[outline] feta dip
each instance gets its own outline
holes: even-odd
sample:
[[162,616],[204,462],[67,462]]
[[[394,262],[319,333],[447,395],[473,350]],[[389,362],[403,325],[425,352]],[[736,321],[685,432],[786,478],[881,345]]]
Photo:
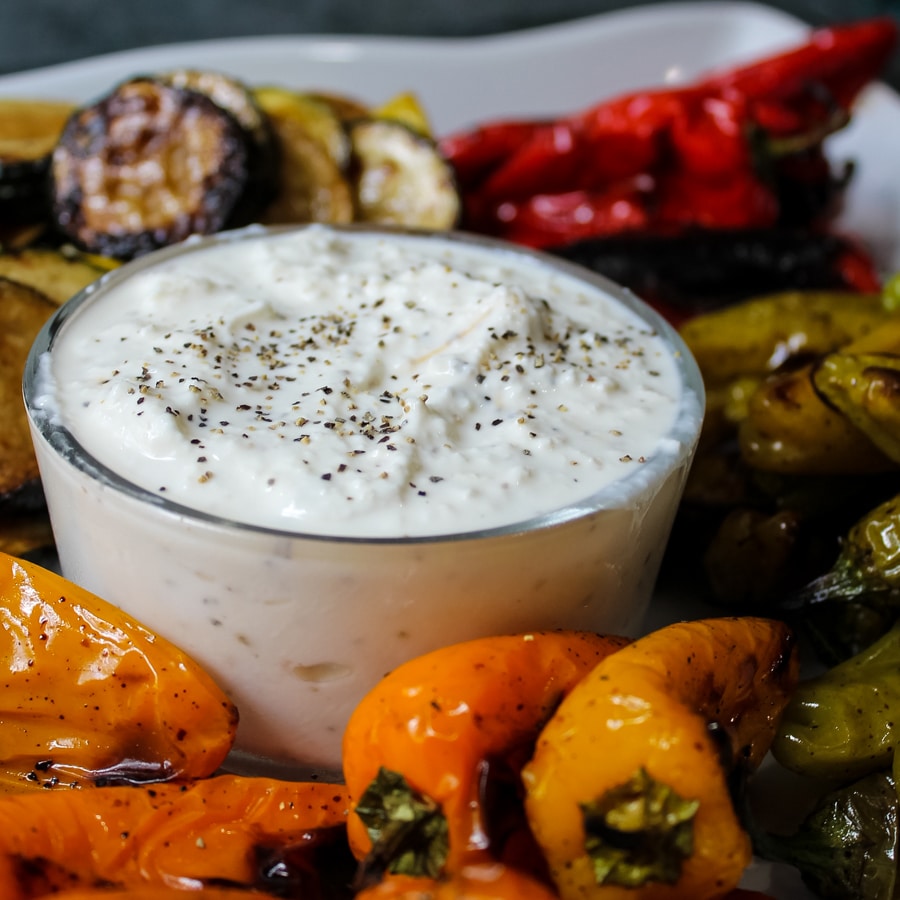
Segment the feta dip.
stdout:
[[524,522],[587,498],[642,466],[660,450],[678,412],[682,384],[671,349],[646,321],[598,287],[523,254],[502,254],[472,244],[315,228],[221,244],[181,254],[137,272],[72,317],[52,355],[47,393],[70,432],[95,459],[130,481],[173,502],[222,518],[293,532],[364,537],[390,537],[464,533]]
[[704,401],[699,371],[672,328],[624,292],[566,265],[553,266],[534,254],[461,235],[423,236],[315,226],[284,231],[253,228],[186,244],[124,266],[60,309],[35,342],[25,369],[24,394],[61,567],[66,577],[121,607],[202,663],[236,703],[241,718],[230,769],[305,777],[340,772],[342,731],[355,705],[386,671],[433,648],[486,635],[566,628],[634,634],[640,630],[698,437]]

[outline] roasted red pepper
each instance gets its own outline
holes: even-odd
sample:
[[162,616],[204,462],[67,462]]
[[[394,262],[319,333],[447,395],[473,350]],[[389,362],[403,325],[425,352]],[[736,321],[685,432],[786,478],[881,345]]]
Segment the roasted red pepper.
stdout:
[[465,227],[540,247],[559,246],[573,240],[634,230],[653,231],[683,227],[746,228],[798,223],[793,185],[799,182],[805,199],[821,196],[822,204],[808,203],[799,207],[807,221],[826,210],[836,180],[820,148],[825,137],[848,122],[852,105],[861,90],[883,70],[895,46],[898,28],[890,17],[814,30],[806,44],[769,58],[708,77],[685,87],[631,93],[552,121],[515,121],[495,123],[444,139],[440,148],[456,168],[465,202]]

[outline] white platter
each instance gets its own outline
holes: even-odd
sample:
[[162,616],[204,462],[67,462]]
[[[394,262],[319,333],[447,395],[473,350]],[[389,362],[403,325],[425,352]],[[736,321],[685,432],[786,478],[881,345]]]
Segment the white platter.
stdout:
[[[802,42],[809,28],[789,15],[756,3],[708,1],[642,7],[542,28],[479,38],[428,39],[339,36],[278,36],[185,43],[139,49],[0,77],[0,96],[60,98],[82,103],[102,94],[124,77],[182,66],[216,69],[253,83],[343,92],[370,103],[380,103],[399,91],[414,90],[429,113],[436,133],[441,135],[493,119],[559,114],[584,108],[605,97],[631,89],[684,82],[714,68],[729,67]],[[827,144],[832,160],[853,159],[858,167],[839,226],[860,238],[886,273],[900,269],[900,178],[895,174],[900,152],[900,96],[879,83],[865,91],[851,125]],[[801,900],[812,897],[791,869],[756,862],[748,872],[743,885],[782,898]],[[791,821],[793,784],[784,783],[774,767],[764,767],[759,779],[766,795],[775,797],[766,810],[770,819]]]

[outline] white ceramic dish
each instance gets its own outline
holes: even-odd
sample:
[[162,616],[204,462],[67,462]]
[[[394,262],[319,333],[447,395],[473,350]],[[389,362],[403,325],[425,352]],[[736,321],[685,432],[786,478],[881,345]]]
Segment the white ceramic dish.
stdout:
[[[0,95],[66,98],[81,102],[105,91],[120,78],[181,65],[216,68],[252,82],[345,91],[368,102],[380,102],[396,91],[414,89],[430,113],[439,135],[497,117],[550,114],[583,108],[599,99],[629,89],[687,80],[714,67],[730,66],[802,41],[808,27],[789,15],[759,4],[710,1],[649,6],[518,33],[471,39],[420,39],[284,36],[217,41],[146,48],[0,78]],[[900,181],[895,174],[895,161],[900,155],[900,98],[886,86],[874,85],[865,93],[851,127],[829,140],[828,153],[834,159],[853,158],[858,169],[839,225],[865,242],[886,272],[900,268]],[[747,872],[746,886],[798,900],[810,897],[792,871],[760,863]],[[792,806],[782,800],[773,806],[774,813],[788,816]],[[763,772],[762,781],[779,781],[779,774]],[[784,798],[784,785],[776,785],[774,796]]]

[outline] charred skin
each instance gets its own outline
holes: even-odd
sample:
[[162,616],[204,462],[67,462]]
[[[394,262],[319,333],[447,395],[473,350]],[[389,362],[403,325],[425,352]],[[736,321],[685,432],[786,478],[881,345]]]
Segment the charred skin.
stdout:
[[51,160],[53,215],[58,228],[76,245],[88,251],[122,259],[138,256],[197,234],[208,234],[249,221],[245,202],[251,179],[252,154],[245,131],[235,118],[207,96],[191,89],[171,86],[154,78],[138,78],[125,82],[95,104],[81,109],[69,119]]

